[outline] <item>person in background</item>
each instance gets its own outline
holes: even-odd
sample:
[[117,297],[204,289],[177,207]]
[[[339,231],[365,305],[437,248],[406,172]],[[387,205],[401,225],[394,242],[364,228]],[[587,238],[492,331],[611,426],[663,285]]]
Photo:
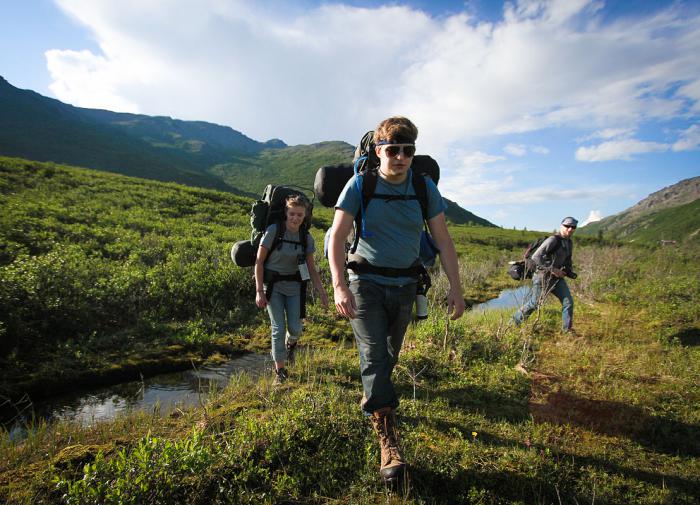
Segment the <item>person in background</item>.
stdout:
[[544,300],[549,292],[554,294],[562,304],[562,332],[572,331],[574,305],[572,296],[564,277],[577,278],[572,266],[573,243],[571,239],[576,229],[578,221],[572,217],[566,217],[561,222],[559,231],[545,240],[533,254],[531,258],[537,268],[533,276],[533,287],[528,300],[525,305],[514,314],[513,321],[516,325],[520,325]]
[[[373,198],[364,210],[367,227],[372,233],[359,238],[355,259],[348,263],[349,286],[345,279],[345,244],[361,205],[362,196],[355,175],[348,181],[337,202],[329,242],[329,261],[332,278],[335,305],[338,313],[350,319],[359,352],[361,377],[364,394],[361,403],[362,412],[370,419],[379,439],[381,451],[380,475],[387,484],[398,483],[405,475],[406,463],[398,443],[395,414],[399,401],[391,379],[392,371],[397,363],[405,332],[410,321],[417,290],[417,270],[423,215],[418,200],[405,197],[414,195],[411,170],[418,130],[410,120],[404,117],[393,117],[380,122],[374,133],[375,152],[380,161],[375,195],[396,195],[399,199]],[[428,227],[440,251],[441,264],[450,284],[447,301],[452,320],[460,317],[465,309],[460,280],[457,255],[445,221],[445,203],[432,180],[426,176],[428,195]]]
[[[314,258],[315,244],[310,232],[302,233],[302,225],[309,210],[308,200],[300,195],[290,195],[286,201],[285,222],[270,225],[263,236],[258,249],[255,263],[256,305],[260,308],[267,308],[271,324],[271,352],[275,367],[274,385],[284,383],[289,375],[284,364],[292,358],[302,331],[302,305],[305,301],[305,280],[310,278],[324,308],[328,308],[328,298],[315,265]],[[278,226],[284,226],[284,232],[278,245],[273,248]],[[307,240],[305,256],[301,239]]]

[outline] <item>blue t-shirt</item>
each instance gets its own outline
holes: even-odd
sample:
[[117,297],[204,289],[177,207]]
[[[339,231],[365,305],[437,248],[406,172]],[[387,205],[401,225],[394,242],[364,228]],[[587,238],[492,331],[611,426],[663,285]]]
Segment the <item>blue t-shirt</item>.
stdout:
[[[365,209],[365,229],[372,235],[366,238],[360,237],[356,253],[363,257],[373,265],[382,267],[405,268],[411,267],[419,256],[420,244],[420,235],[423,228],[423,218],[419,201],[415,199],[411,200],[385,200],[381,198],[371,198]],[[356,182],[357,176],[353,176],[345,186],[336,204],[336,208],[345,211],[354,216],[359,212],[361,203],[361,191]],[[375,194],[381,194],[407,196],[416,195],[411,181],[412,175],[410,170],[405,181],[398,184],[392,184],[378,176]],[[431,219],[445,211],[447,207],[432,179],[426,177],[428,199],[427,218]],[[390,277],[373,274],[355,274],[350,271],[350,279],[361,278],[385,285],[403,285],[416,281],[410,277]]]

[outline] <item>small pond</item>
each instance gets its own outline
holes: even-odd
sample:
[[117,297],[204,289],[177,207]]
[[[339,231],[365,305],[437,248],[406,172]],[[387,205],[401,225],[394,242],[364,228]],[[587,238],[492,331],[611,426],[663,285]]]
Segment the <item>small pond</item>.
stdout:
[[205,400],[211,389],[223,389],[233,375],[244,371],[256,377],[272,368],[270,355],[249,353],[233,359],[221,365],[158,375],[138,381],[103,387],[90,391],[78,391],[37,402],[33,404],[17,405],[16,409],[22,412],[7,428],[12,439],[23,438],[26,433],[26,421],[32,417],[50,420],[72,420],[87,426],[99,421],[108,420],[123,412],[139,410],[149,411],[157,407],[162,414],[166,414],[177,408],[196,405]]
[[[22,412],[8,427],[12,438],[23,438],[26,434],[26,421],[33,416],[48,420],[72,420],[87,426],[99,421],[108,420],[123,412],[159,408],[161,414],[166,414],[179,407],[190,407],[204,401],[212,388],[221,389],[225,387],[231,376],[244,371],[254,376],[271,371],[272,363],[269,354],[258,354],[248,353],[218,366],[158,375],[147,379],[98,388],[91,391],[78,391],[27,405],[16,405],[17,409]],[[505,290],[496,298],[472,307],[472,312],[482,312],[495,309],[515,309],[521,306],[530,291],[531,286],[527,284],[515,289]]]
[[531,290],[531,285],[528,283],[517,288],[505,290],[500,293],[498,297],[476,305],[472,306],[471,311],[476,312],[484,312],[488,310],[501,309],[512,309],[514,310],[520,308],[527,298]]

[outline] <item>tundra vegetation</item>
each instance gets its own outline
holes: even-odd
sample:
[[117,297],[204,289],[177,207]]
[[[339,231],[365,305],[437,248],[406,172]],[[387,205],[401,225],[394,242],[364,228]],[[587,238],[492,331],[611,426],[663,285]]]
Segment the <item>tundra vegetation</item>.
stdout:
[[[428,319],[409,328],[396,376],[402,399],[398,418],[403,447],[410,465],[408,486],[400,492],[388,493],[378,481],[378,448],[371,429],[359,412],[361,389],[349,325],[331,312],[311,304],[301,350],[284,386],[272,388],[271,376],[255,379],[242,372],[200,406],[171,412],[134,412],[88,427],[69,422],[34,422],[23,441],[0,434],[0,501],[11,503],[411,503],[551,504],[564,503],[696,504],[700,499],[700,274],[696,242],[667,247],[629,246],[575,238],[578,280],[571,282],[576,302],[575,334],[559,333],[560,305],[553,299],[518,329],[507,324],[511,311],[470,312],[454,323],[446,318],[442,304],[447,283],[438,268],[435,272]],[[231,195],[50,164],[0,158],[0,319],[2,390],[6,408],[22,390],[38,394],[85,381],[110,380],[141,370],[176,367],[244,349],[264,351],[269,344],[265,315],[253,308],[251,273],[234,267],[228,259],[229,244],[249,234],[247,213],[251,202]],[[466,299],[479,302],[516,283],[505,276],[505,264],[539,233],[453,225]],[[319,244],[331,212],[315,208],[313,233]]]

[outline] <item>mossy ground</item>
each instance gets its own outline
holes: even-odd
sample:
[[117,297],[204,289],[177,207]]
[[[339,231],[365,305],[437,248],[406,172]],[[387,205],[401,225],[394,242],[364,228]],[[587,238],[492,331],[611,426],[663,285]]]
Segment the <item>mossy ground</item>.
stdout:
[[432,301],[430,318],[409,330],[394,378],[402,400],[398,417],[402,443],[410,468],[406,490],[389,493],[378,480],[378,446],[368,424],[359,413],[360,388],[357,356],[342,327],[348,324],[312,309],[304,343],[285,386],[274,388],[268,376],[256,381],[244,374],[232,378],[228,387],[202,407],[165,414],[138,412],[86,428],[69,423],[38,425],[24,442],[0,441],[0,499],[12,503],[492,503],[504,504],[613,503],[697,503],[700,499],[700,315],[698,269],[692,262],[693,252],[624,250],[590,247],[579,251],[580,279],[572,284],[576,301],[576,333],[560,333],[559,305],[554,299],[519,329],[508,324],[509,312],[471,313],[450,324],[439,309],[439,278]]

